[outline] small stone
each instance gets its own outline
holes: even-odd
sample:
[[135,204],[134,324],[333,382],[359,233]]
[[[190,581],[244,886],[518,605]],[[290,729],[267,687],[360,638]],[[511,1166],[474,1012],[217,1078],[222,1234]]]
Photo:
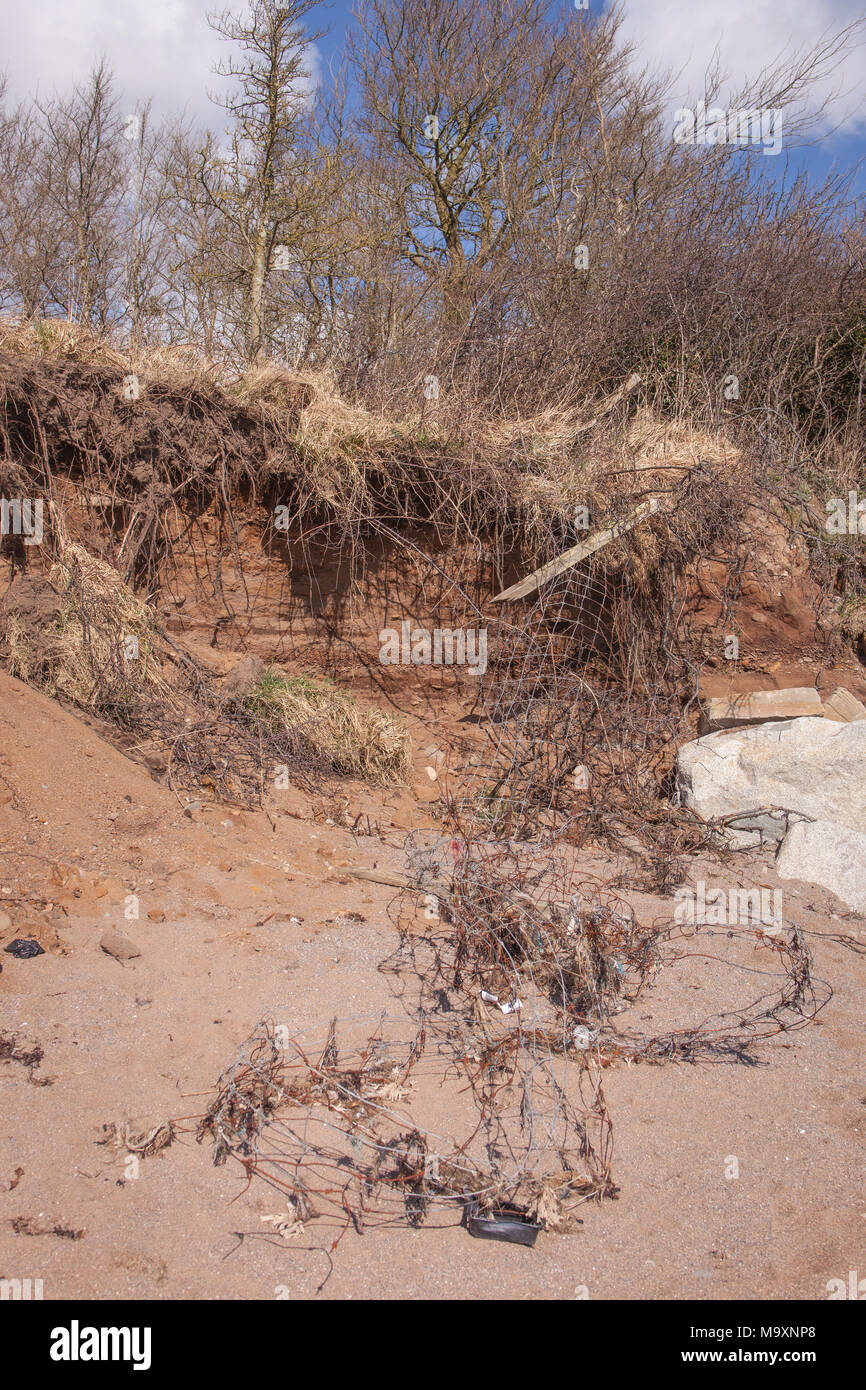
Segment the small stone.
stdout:
[[140,957],[141,953],[138,947],[127,938],[116,932],[109,932],[104,934],[99,943],[102,950],[117,960],[122,961]]
[[4,951],[18,959],[28,959],[45,953],[43,949],[35,939],[18,938],[4,947]]
[[866,719],[866,707],[848,691],[838,686],[824,702],[823,707],[823,714],[825,718],[840,722],[853,722]]
[[159,909],[151,909],[147,915],[150,920],[156,922],[163,922],[165,919],[165,912]]

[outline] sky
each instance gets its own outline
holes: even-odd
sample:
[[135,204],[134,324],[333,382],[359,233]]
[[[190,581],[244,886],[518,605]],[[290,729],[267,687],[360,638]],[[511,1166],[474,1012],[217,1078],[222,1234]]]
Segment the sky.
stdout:
[[[47,96],[85,78],[97,57],[106,54],[128,109],[150,97],[158,115],[184,108],[193,119],[217,125],[220,115],[206,94],[225,85],[210,69],[227,48],[208,27],[205,13],[226,0],[49,0],[0,0],[0,71],[6,72],[12,97]],[[840,27],[863,14],[863,0],[622,0],[625,34],[636,44],[642,63],[675,71],[674,105],[693,105],[702,88],[703,75],[716,49],[734,87],[774,61],[783,50],[789,52],[811,45],[827,30]],[[796,157],[816,176],[866,160],[866,41],[862,41],[840,68],[815,94],[818,102],[838,88],[841,94],[832,107],[832,116],[815,147]],[[329,26],[332,32],[319,43],[319,61],[325,65],[339,53],[351,15],[352,0],[338,0],[322,6],[317,27]],[[857,185],[866,192],[866,173],[861,170]],[[590,8],[601,8],[605,0],[590,0]]]

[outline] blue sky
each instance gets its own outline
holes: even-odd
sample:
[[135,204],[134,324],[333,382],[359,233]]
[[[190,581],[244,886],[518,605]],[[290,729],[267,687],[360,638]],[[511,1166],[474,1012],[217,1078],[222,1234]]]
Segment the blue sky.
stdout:
[[[129,109],[149,95],[160,114],[183,106],[194,117],[216,123],[220,113],[207,101],[206,90],[221,85],[209,70],[223,47],[207,27],[205,12],[225,0],[57,0],[0,0],[1,66],[6,70],[14,97],[31,94],[37,86],[43,95],[84,77],[98,54],[106,53]],[[675,0],[623,0],[624,30],[637,45],[642,61],[679,72],[672,105],[692,105],[701,92],[703,75],[716,47],[734,88],[786,51],[809,47],[828,29],[840,27],[863,14],[862,0]],[[787,151],[788,158],[819,177],[833,169],[850,169],[866,157],[866,46],[862,42],[833,77],[826,80],[815,94],[819,102],[838,87],[843,95],[832,104],[832,119],[842,127],[835,132],[827,124],[815,146],[807,151]],[[352,0],[339,0],[321,8],[321,26],[330,25],[331,33],[318,45],[323,64],[338,56],[352,12]],[[772,174],[780,178],[786,156],[766,160]],[[856,186],[866,193],[866,171],[859,169]]]

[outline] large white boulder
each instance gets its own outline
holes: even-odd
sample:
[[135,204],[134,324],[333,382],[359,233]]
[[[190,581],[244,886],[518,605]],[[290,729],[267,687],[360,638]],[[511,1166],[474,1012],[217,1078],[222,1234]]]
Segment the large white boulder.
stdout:
[[781,879],[795,879],[821,886],[833,892],[854,911],[866,914],[866,834],[829,821],[816,820],[809,822],[802,821],[793,825],[788,832],[776,858],[775,870]]
[[775,807],[866,833],[866,720],[842,724],[822,717],[806,717],[714,733],[683,745],[678,752],[677,783],[681,802],[706,819],[742,814],[753,810]]

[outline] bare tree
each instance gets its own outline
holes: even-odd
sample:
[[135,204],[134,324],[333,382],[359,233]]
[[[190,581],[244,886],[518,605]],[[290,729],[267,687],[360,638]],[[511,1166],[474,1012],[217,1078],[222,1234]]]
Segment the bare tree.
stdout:
[[157,337],[164,319],[172,281],[170,207],[174,176],[173,155],[176,137],[184,132],[184,124],[177,122],[165,126],[153,123],[149,103],[127,119],[126,130],[128,175],[123,210],[124,227],[123,242],[125,314],[131,341],[137,346]]
[[4,79],[0,84],[0,267],[0,292],[4,306],[22,312],[27,318],[35,315],[45,306],[50,269],[57,263],[61,235],[47,205],[40,133],[33,110],[22,103],[8,111],[2,103],[6,85]]
[[111,75],[103,59],[95,67],[87,84],[75,87],[71,96],[36,105],[41,117],[44,196],[61,241],[60,256],[50,288],[52,297],[68,314],[103,331],[115,321],[118,313],[118,284],[122,254],[122,204],[125,193],[126,163],[121,124]]
[[402,203],[404,254],[425,276],[442,277],[444,322],[453,325],[466,322],[485,271],[525,230],[535,210],[548,203],[556,185],[564,185],[571,164],[575,130],[587,116],[587,71],[592,68],[608,82],[624,76],[624,63],[615,59],[615,26],[604,22],[588,27],[552,19],[545,0],[493,0],[480,7],[461,0],[431,0],[421,7],[410,0],[368,0],[360,15],[361,34],[349,42],[362,96],[361,126],[374,148],[392,160],[396,176],[393,180]]
[[315,0],[252,0],[247,12],[240,16],[227,11],[209,17],[212,27],[241,51],[217,67],[218,74],[236,79],[236,89],[221,101],[234,120],[229,157],[223,157],[210,148],[201,157],[199,175],[201,188],[232,226],[245,261],[238,269],[246,281],[249,307],[248,348],[251,359],[261,358],[266,347],[265,286],[275,247],[286,247],[290,254],[292,237],[310,204],[308,177],[316,154],[309,134],[312,46],[322,32],[305,33],[305,17],[315,8]]

